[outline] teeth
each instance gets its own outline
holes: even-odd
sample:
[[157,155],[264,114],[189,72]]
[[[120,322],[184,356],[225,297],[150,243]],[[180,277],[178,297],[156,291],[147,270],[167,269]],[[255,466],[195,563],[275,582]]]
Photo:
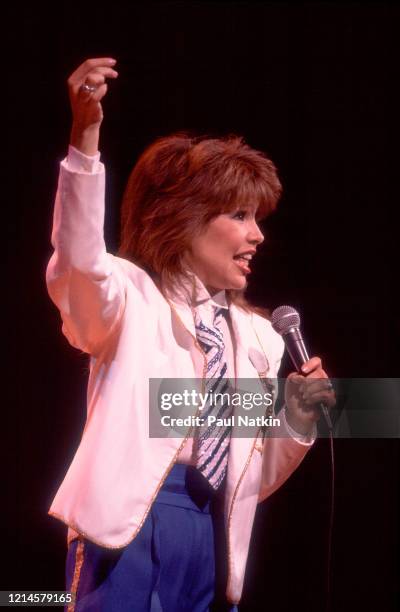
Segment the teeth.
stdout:
[[250,254],[244,254],[236,257],[239,259],[242,259],[246,261],[250,261],[252,259],[252,255]]

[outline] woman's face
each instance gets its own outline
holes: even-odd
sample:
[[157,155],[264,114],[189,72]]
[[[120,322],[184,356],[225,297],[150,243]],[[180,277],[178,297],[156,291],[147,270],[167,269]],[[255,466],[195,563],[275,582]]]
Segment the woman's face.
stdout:
[[255,210],[244,208],[233,212],[220,214],[209,222],[201,234],[193,238],[190,249],[186,254],[186,260],[192,270],[200,279],[211,294],[223,289],[233,289],[240,290],[246,287],[246,277],[250,273],[251,259],[254,256],[257,246],[265,239],[255,220]]

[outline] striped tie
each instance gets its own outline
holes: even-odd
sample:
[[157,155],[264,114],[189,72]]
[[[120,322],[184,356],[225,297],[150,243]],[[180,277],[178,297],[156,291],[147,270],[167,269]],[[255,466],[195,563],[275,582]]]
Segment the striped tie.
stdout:
[[[231,426],[219,426],[215,423],[208,425],[207,417],[211,415],[217,418],[227,418],[231,416],[231,408],[225,397],[225,401],[214,402],[209,400],[203,409],[202,414],[204,421],[203,425],[199,428],[196,466],[214,489],[218,489],[223,480],[227,470],[228,454],[231,430]],[[223,334],[219,326],[224,315],[224,308],[215,308],[213,327],[207,327],[200,318],[197,312],[195,312],[196,333],[198,341],[207,358],[205,393],[229,393],[229,385],[226,376],[227,366],[224,353],[225,349]]]

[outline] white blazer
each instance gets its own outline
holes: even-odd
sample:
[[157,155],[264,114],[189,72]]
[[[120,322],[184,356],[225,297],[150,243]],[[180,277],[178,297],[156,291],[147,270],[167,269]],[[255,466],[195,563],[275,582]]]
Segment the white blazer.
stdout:
[[[191,309],[181,303],[170,306],[147,273],[133,263],[106,252],[103,235],[105,172],[100,161],[94,171],[86,168],[71,172],[65,159],[61,164],[55,205],[52,238],[54,252],[48,265],[46,277],[49,294],[60,311],[63,323],[62,330],[71,345],[90,354],[90,372],[87,396],[87,419],[79,448],[48,512],[64,522],[72,529],[100,546],[115,548],[124,547],[137,535],[161,486],[185,442],[182,438],[149,438],[148,431],[149,378],[194,378],[202,356],[195,343],[195,331]],[[224,507],[228,557],[227,599],[237,604],[241,596],[251,533],[257,502],[264,500],[284,482],[301,462],[311,445],[291,437],[279,437],[279,431],[275,437],[266,439],[263,445],[259,435],[249,438],[231,436]],[[232,304],[229,308],[236,345],[235,359],[237,378],[257,378],[258,374],[249,359],[249,349],[265,354],[269,365],[268,377],[276,377],[283,352],[283,342],[267,320],[255,314],[249,314]]]

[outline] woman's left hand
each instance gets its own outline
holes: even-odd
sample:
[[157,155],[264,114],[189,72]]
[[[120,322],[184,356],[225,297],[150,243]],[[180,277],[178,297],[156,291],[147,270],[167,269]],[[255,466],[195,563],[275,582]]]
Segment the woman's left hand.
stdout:
[[322,402],[330,409],[336,404],[336,399],[334,391],[326,373],[322,368],[321,358],[317,357],[313,357],[302,366],[303,375],[295,372],[288,375],[285,387],[286,418],[288,423],[294,430],[303,435],[307,435],[312,429],[314,424],[320,417],[321,412],[318,404]]

